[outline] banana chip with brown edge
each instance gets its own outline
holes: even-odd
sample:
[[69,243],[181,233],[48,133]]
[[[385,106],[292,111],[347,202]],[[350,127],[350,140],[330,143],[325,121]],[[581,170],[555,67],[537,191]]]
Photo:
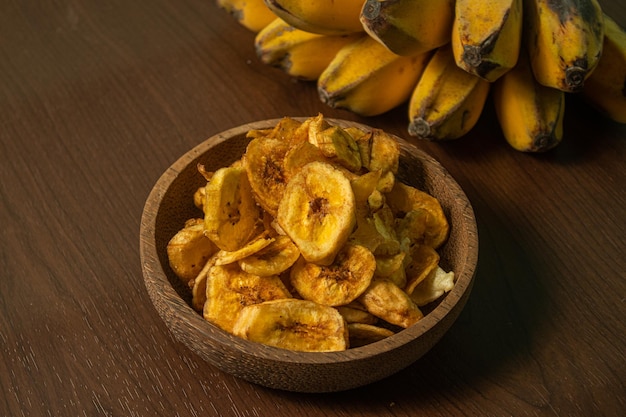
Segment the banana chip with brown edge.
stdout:
[[297,260],[301,256],[297,247],[287,235],[279,235],[268,245],[257,252],[239,260],[239,264],[242,270],[255,275],[264,276],[277,275],[289,269]]
[[375,226],[372,211],[368,201],[369,197],[375,192],[380,176],[380,171],[371,171],[358,176],[351,180],[350,182],[355,198],[355,212],[356,228],[350,236],[348,241],[367,247],[370,251],[375,252],[377,247],[385,241],[385,237],[379,233]]
[[406,328],[410,326],[423,318],[423,314],[419,308],[404,291],[390,281],[383,279],[374,279],[366,290],[359,298],[359,300],[369,312],[378,317],[391,324]]
[[283,164],[284,159],[291,146],[288,142],[279,139],[268,137],[258,137],[250,141],[242,158],[242,162],[255,198],[257,203],[266,211],[273,216],[276,216],[280,199],[284,192],[287,182],[285,175]]
[[440,257],[436,250],[427,245],[415,245],[411,248],[409,256],[410,258],[409,264],[405,268],[406,272],[407,282],[404,290],[410,295],[418,285],[438,267]]
[[184,282],[188,282],[196,277],[206,262],[218,249],[216,245],[208,238],[204,235],[204,224],[203,219],[190,219],[185,222],[184,227],[177,232],[169,241],[166,248],[169,264],[175,274]]
[[449,231],[449,224],[439,201],[431,195],[412,186],[396,181],[391,191],[386,194],[386,198],[389,205],[393,211],[396,218],[402,218],[408,213],[414,210],[421,209],[426,210],[429,214],[426,219],[426,227],[422,243],[431,246],[436,249],[440,247],[447,239]]
[[203,315],[206,320],[231,333],[237,316],[243,307],[249,305],[277,299],[291,298],[291,294],[278,276],[261,277],[242,271],[237,263],[225,265],[216,265],[211,267],[208,274],[206,284],[206,300],[203,310]]
[[266,230],[259,235],[251,240],[239,249],[235,251],[228,251],[220,250],[216,255],[215,265],[223,265],[235,262],[254,254],[265,248],[276,240],[268,234],[270,233]]
[[322,162],[331,162],[322,153],[320,149],[311,143],[307,141],[305,142],[299,143],[291,147],[287,152],[283,160],[283,171],[286,181],[289,181],[302,167],[311,162],[319,161]]
[[446,293],[452,290],[455,284],[455,275],[453,271],[447,272],[438,266],[422,282],[418,284],[410,295],[411,299],[419,306],[423,306],[436,300]]
[[192,308],[198,312],[202,312],[205,303],[207,299],[206,290],[206,285],[210,269],[215,265],[215,262],[217,253],[210,257],[196,277],[190,282],[192,289]]
[[347,324],[353,323],[376,324],[379,320],[377,317],[368,312],[360,303],[354,301],[346,305],[337,306],[335,307],[344,318]]
[[204,206],[204,232],[220,249],[228,251],[236,251],[251,239],[257,231],[257,223],[260,216],[260,212],[256,204],[244,169],[235,165],[221,168],[216,171],[206,186],[206,198]]
[[320,162],[311,162],[303,167],[289,182],[285,188],[278,209],[276,219],[282,230],[291,238],[307,261],[328,265],[332,263],[336,255],[346,242],[354,227],[356,220],[354,195],[349,181],[345,175],[328,163]]
[[373,129],[370,147],[370,159],[367,168],[371,171],[381,171],[381,177],[379,181],[378,190],[384,193],[389,192],[395,183],[395,176],[398,172],[400,155],[400,149],[398,141],[392,136],[380,129]]
[[338,126],[331,126],[313,135],[315,141],[314,145],[319,149],[323,155],[331,160],[336,162],[352,172],[358,172],[362,166],[360,151],[358,146],[350,134],[346,133],[345,130]]
[[304,122],[288,117],[284,117],[272,128],[251,130],[247,132],[246,136],[253,139],[260,137],[278,139],[291,145],[307,141],[308,137],[308,120]]
[[264,302],[244,307],[238,315],[233,327],[233,334],[244,339],[280,348],[297,351],[318,352],[343,351],[349,347],[348,330],[343,318],[336,309],[318,304],[312,301],[295,299],[283,299]]
[[371,324],[361,323],[347,323],[350,347],[353,348],[370,344],[384,339],[395,334],[392,330]]
[[383,207],[372,214],[374,226],[383,239],[383,241],[379,244],[374,252],[377,255],[381,254],[384,255],[393,255],[398,253],[401,249],[399,240],[395,228],[395,218],[391,209],[385,204]]
[[327,266],[315,264],[301,257],[292,267],[290,275],[291,284],[303,298],[321,304],[331,306],[338,306],[347,304],[358,298],[369,286],[376,267],[376,262],[372,253],[365,247],[347,243],[337,255],[333,263]]

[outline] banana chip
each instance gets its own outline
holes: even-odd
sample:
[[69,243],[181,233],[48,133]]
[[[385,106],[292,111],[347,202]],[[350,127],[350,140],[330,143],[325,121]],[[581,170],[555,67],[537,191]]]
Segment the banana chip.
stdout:
[[353,323],[372,324],[376,324],[379,319],[375,316],[370,313],[359,303],[355,301],[345,305],[335,307],[337,310],[348,324]]
[[405,328],[407,328],[418,321],[423,318],[423,314],[419,308],[403,290],[388,280],[381,280],[375,279],[370,285],[359,299],[359,300],[369,312],[389,323]]
[[423,306],[432,302],[451,290],[454,286],[455,278],[454,272],[446,272],[440,267],[438,267],[433,271],[418,285],[416,287],[410,295],[411,299],[419,306]]
[[173,236],[168,243],[166,248],[169,264],[176,275],[185,282],[188,282],[196,277],[207,261],[218,249],[213,242],[204,235],[204,225],[202,219],[190,219],[185,223],[184,227]]
[[260,217],[260,213],[254,199],[245,171],[241,167],[231,166],[217,170],[206,186],[204,209],[204,220],[205,234],[221,249],[227,251],[234,251],[239,249],[250,240],[256,231],[257,222]]
[[283,166],[283,162],[286,155],[290,148],[290,144],[282,140],[268,137],[256,138],[249,142],[244,155],[242,159],[245,170],[257,203],[266,211],[273,216],[276,216],[280,199],[284,192],[287,182]]
[[267,230],[255,238],[236,251],[228,251],[220,250],[216,255],[215,265],[223,265],[236,262],[249,256],[253,255],[273,243],[275,239],[269,236]]
[[207,278],[206,287],[206,300],[203,310],[204,318],[221,328],[231,333],[237,316],[243,307],[249,305],[277,299],[291,298],[291,295],[281,280],[278,276],[260,277],[241,270],[237,263],[225,265],[216,265],[210,268]]
[[350,185],[350,181],[338,170],[331,165],[323,162],[312,162],[303,167],[291,180],[285,188],[278,208],[277,219],[279,225],[298,247],[302,255],[307,261],[325,265],[332,263],[337,253],[346,242],[353,229],[356,220],[354,194]]
[[436,249],[440,247],[448,237],[449,229],[448,221],[438,200],[432,196],[416,188],[397,181],[391,191],[386,195],[388,204],[392,209],[396,217],[401,218],[407,213],[419,209],[425,209],[429,214],[426,220],[424,237],[422,243],[431,246]]
[[406,268],[407,283],[406,284],[405,291],[410,295],[418,285],[438,267],[440,256],[432,247],[425,245],[417,245],[419,246],[414,246],[410,252],[410,261]]
[[297,260],[300,256],[299,250],[289,237],[283,235],[275,238],[268,246],[253,254],[239,260],[239,264],[241,269],[249,273],[261,276],[279,275],[290,268]]
[[240,312],[234,325],[233,334],[248,340],[280,348],[298,351],[314,351],[321,352],[345,350],[349,345],[347,328],[344,319],[334,308],[320,305],[311,301],[294,299],[283,299],[246,306]]
[[328,306],[338,306],[347,304],[358,298],[369,286],[376,267],[376,261],[373,255],[367,248],[357,245],[347,244],[337,255],[333,263],[327,266],[306,261],[303,257],[299,259],[292,268],[290,275],[292,285],[303,298]]
[[394,334],[393,331],[385,328],[369,324],[361,323],[350,323],[347,325],[348,329],[350,347],[352,348],[362,346],[382,340]]

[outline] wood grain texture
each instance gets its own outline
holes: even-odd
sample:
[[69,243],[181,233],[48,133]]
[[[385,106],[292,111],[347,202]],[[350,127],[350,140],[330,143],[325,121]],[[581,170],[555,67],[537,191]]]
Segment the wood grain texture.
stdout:
[[[439,160],[464,189],[477,213],[481,252],[475,286],[464,312],[436,347],[415,364],[383,381],[345,393],[317,395],[296,394],[262,388],[227,375],[203,361],[171,336],[152,305],[143,284],[138,244],[141,212],[153,184],[179,156],[214,134],[244,123],[283,116],[309,116],[321,111],[327,116],[363,122],[406,138],[406,108],[399,108],[383,116],[363,119],[344,111],[328,109],[318,100],[314,85],[296,82],[257,61],[252,46],[253,34],[240,27],[210,1],[81,1],[29,2],[5,0],[0,7],[0,416],[158,416],[416,416],[619,416],[626,407],[626,299],[626,248],[625,127],[603,119],[576,96],[568,96],[563,144],[545,156],[515,153],[505,144],[489,105],[476,127],[462,140],[440,145],[428,143],[416,144]],[[602,1],[605,11],[626,26],[626,4]]]

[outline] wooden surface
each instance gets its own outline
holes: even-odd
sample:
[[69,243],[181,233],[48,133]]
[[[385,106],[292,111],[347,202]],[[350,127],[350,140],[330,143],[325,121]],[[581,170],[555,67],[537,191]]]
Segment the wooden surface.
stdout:
[[[5,0],[0,7],[0,416],[9,416],[441,416],[619,416],[626,408],[626,247],[625,126],[605,120],[574,96],[568,96],[564,143],[545,156],[516,153],[504,143],[489,105],[476,128],[465,138],[448,144],[418,143],[419,147],[438,159],[461,184],[473,204],[479,226],[480,256],[474,291],[458,322],[426,356],[405,370],[378,383],[352,391],[320,395],[293,394],[259,387],[228,376],[202,361],[170,335],[151,304],[143,284],[138,246],[140,218],[145,200],[160,174],[182,154],[209,136],[234,126],[261,119],[317,114],[359,121],[406,137],[406,108],[366,120],[322,105],[312,84],[296,82],[257,61],[252,44],[254,37],[209,1],[83,1],[29,2]],[[626,26],[626,4],[604,0],[601,4],[620,23]]]

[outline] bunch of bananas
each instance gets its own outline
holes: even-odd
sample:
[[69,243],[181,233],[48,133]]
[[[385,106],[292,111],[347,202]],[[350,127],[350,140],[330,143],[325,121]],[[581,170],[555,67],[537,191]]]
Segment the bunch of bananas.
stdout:
[[456,139],[466,134],[476,124],[487,101],[491,96],[505,140],[515,149],[526,152],[542,152],[553,148],[562,141],[565,94],[578,92],[591,105],[616,122],[626,123],[626,31],[601,10],[598,0],[496,0],[487,2],[476,0],[272,0],[218,0],[219,5],[230,12],[240,23],[256,33],[255,48],[261,62],[280,68],[293,77],[316,82],[320,99],[329,106],[348,110],[363,116],[378,116],[408,101],[408,133],[416,138],[437,141]]

